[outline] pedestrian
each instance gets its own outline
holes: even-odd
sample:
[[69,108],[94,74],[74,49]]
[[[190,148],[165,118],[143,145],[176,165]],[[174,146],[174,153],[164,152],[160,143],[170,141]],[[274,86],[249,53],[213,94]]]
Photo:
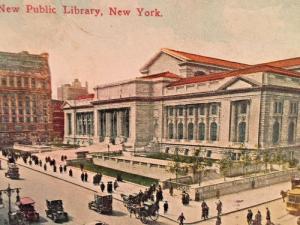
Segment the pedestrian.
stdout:
[[179,225],[183,225],[183,221],[185,220],[184,214],[182,213],[181,213],[177,220],[178,222],[179,220]]
[[114,190],[116,190],[119,186],[117,180],[117,178],[114,182]]
[[105,184],[102,182],[101,181],[100,188],[103,193],[105,189]]
[[54,164],[53,168],[53,172],[56,172],[57,170],[57,168]]
[[267,206],[266,211],[266,216],[267,224],[269,222],[270,224],[271,220],[271,214],[269,209],[268,208]]
[[173,185],[171,183],[169,190],[170,197],[171,196],[173,196],[173,190],[174,192],[173,187]]
[[59,167],[60,174],[61,173],[63,172],[63,168],[61,164]]
[[258,210],[255,216],[255,225],[262,225],[262,219],[261,212]]
[[168,206],[169,208],[168,203],[166,200],[163,206],[164,210],[164,214],[166,214],[168,210]]
[[44,171],[46,171],[47,170],[47,166],[45,162],[44,167]]
[[201,218],[205,220],[205,217],[206,209],[205,209],[207,205],[205,201],[203,200],[201,204],[202,213]]
[[72,169],[69,169],[69,176],[72,177],[73,175]]
[[87,182],[88,182],[88,176],[87,172],[85,172],[84,177],[84,181]]
[[85,178],[83,171],[81,174],[81,178],[82,182],[84,182],[84,178]]
[[285,191],[281,190],[280,194],[281,194],[283,202],[285,202],[285,198],[287,194]]
[[221,219],[221,217],[219,216],[217,216],[216,225],[221,225],[222,224]]
[[247,221],[248,225],[251,225],[252,223],[253,218],[253,214],[251,210],[252,209],[249,209],[247,215]]
[[80,168],[82,172],[83,171],[84,165],[82,164],[80,164]]
[[68,171],[67,170],[67,166],[65,164],[63,168],[64,172]]
[[205,210],[205,219],[208,219],[209,215],[209,209],[208,205],[206,205]]
[[61,159],[61,161],[64,161],[64,156],[62,154]]
[[216,204],[216,209],[219,217],[222,213],[222,202],[219,200]]

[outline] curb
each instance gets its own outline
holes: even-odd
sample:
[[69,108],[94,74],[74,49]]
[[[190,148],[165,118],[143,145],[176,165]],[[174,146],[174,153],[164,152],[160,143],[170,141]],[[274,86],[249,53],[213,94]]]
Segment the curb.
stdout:
[[[97,193],[99,193],[98,192],[88,187],[83,186],[79,184],[63,179],[59,177],[54,176],[54,175],[43,172],[29,166],[22,165],[18,163],[15,163],[22,167],[32,170],[37,172],[57,179],[74,185],[78,187],[80,187],[92,192]],[[224,216],[225,216],[238,212],[245,210],[262,205],[268,203],[282,199],[280,198],[282,197],[277,197],[277,198],[260,203],[235,210],[228,212],[222,214],[221,217]],[[205,222],[211,220],[215,219],[218,217],[216,216],[212,216],[205,220],[198,220],[191,222],[187,222],[183,224],[192,225]],[[178,221],[164,215],[160,214],[159,216],[170,221],[177,223]],[[120,202],[124,202],[122,200],[117,198],[113,196],[113,200],[114,199]],[[3,160],[7,161],[7,159],[5,158],[0,157]]]

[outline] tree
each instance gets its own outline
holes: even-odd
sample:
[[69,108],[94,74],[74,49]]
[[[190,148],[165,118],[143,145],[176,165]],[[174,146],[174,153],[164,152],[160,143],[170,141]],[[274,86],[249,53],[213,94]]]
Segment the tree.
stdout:
[[223,176],[224,178],[224,182],[226,179],[226,175],[231,172],[231,170],[233,163],[231,158],[229,157],[225,157],[227,158],[224,158],[218,161],[220,172]]
[[267,173],[268,169],[268,165],[271,161],[271,156],[269,151],[264,151],[263,154],[263,161],[265,165],[265,173]]
[[180,161],[179,156],[177,150],[174,158],[174,162],[170,163],[168,166],[168,171],[171,173],[175,174],[176,178],[176,183],[178,179],[178,175],[179,173],[183,168]]
[[244,175],[247,174],[247,170],[249,165],[251,165],[251,158],[248,152],[246,151],[245,150],[242,156],[242,161],[241,161],[243,169],[243,173]]

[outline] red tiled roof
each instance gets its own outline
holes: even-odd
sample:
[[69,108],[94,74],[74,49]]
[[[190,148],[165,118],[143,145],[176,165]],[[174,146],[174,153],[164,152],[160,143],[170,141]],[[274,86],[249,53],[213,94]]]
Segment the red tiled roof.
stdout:
[[159,74],[148,75],[140,77],[140,78],[147,79],[153,79],[162,77],[167,78],[179,79],[183,78],[181,77],[180,76],[173,73],[171,73],[167,71],[168,72],[157,73]]
[[234,69],[240,69],[248,66],[250,65],[246,64],[219,59],[205,56],[189,53],[181,51],[173,50],[174,49],[163,48],[161,51],[174,56],[175,58],[176,56],[185,60],[190,61],[207,64],[224,67]]
[[223,79],[227,77],[231,77],[236,76],[253,73],[260,72],[271,72],[280,74],[293,77],[297,77],[300,78],[300,73],[292,71],[267,65],[256,65],[252,66],[248,66],[248,67],[243,69],[226,72],[218,73],[207,75],[192,77],[184,78],[177,81],[171,83],[169,86],[175,86],[188,84],[195,83],[199,83],[203,82],[216,80]]
[[281,60],[265,63],[261,64],[263,65],[267,65],[277,67],[290,67],[298,65],[300,65],[300,57],[296,57],[298,58],[293,58]]
[[85,95],[81,95],[76,98],[76,100],[90,99],[93,99],[94,98],[94,94],[89,94]]

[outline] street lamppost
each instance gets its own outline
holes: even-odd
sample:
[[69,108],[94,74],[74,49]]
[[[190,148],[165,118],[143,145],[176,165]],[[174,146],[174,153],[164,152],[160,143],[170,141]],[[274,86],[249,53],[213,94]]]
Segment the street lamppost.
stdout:
[[8,188],[6,189],[0,190],[0,202],[3,202],[2,197],[2,193],[3,193],[7,194],[9,203],[8,206],[9,207],[8,215],[9,225],[11,222],[11,212],[12,214],[11,207],[11,199],[12,193],[16,192],[17,193],[16,200],[17,202],[20,201],[19,192],[20,188],[12,188],[11,189],[10,184],[8,184]]

